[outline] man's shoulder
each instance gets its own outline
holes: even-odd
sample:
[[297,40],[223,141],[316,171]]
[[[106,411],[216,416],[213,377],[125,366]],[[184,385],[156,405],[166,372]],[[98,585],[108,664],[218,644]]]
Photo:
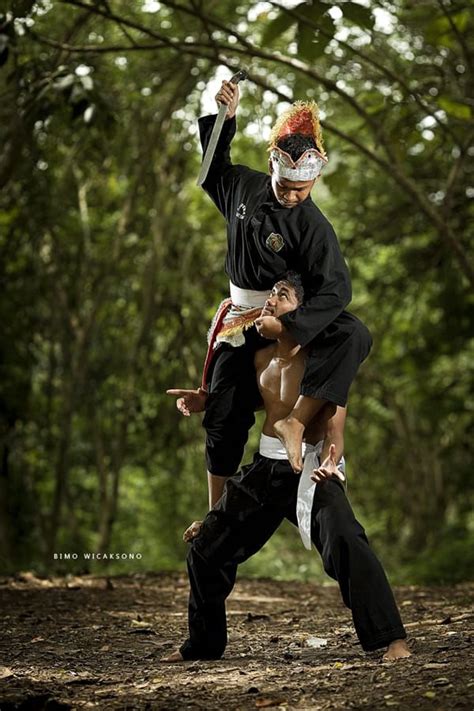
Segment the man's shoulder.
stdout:
[[299,207],[299,215],[306,219],[310,218],[322,224],[330,224],[329,220],[319,207],[315,204],[311,198],[309,198],[302,203]]
[[260,348],[255,352],[254,359],[254,364],[257,371],[261,371],[271,360],[275,351],[275,345],[276,344],[272,343],[267,346]]
[[265,173],[258,171],[245,165],[237,164],[235,166],[239,171],[241,175],[242,179],[249,183],[262,185],[267,183],[270,177]]
[[265,173],[255,170],[244,165],[237,164],[233,166],[235,172],[234,174],[235,178],[234,187],[237,191],[237,196],[239,200],[247,205],[247,210],[251,205],[253,210],[254,208],[266,193],[267,185],[269,178]]
[[320,236],[332,234],[331,235],[335,234],[334,228],[329,220],[317,205],[312,200],[308,200],[299,206],[297,217],[297,223],[302,235],[303,234],[311,234],[318,233]]

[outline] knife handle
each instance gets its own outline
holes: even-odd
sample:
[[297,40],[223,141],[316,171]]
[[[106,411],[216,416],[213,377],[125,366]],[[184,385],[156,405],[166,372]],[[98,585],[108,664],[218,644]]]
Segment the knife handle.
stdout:
[[240,81],[247,79],[248,75],[248,74],[244,69],[240,69],[231,77],[229,81],[233,84],[237,85]]

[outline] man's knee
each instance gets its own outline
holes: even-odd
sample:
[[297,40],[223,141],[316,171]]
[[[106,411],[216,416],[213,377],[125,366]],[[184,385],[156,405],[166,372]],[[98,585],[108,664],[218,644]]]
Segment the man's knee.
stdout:
[[323,560],[325,565],[335,558],[339,559],[348,557],[352,557],[359,552],[361,548],[361,544],[365,547],[367,540],[364,529],[354,517],[348,518],[341,516],[334,516],[331,520],[327,521],[326,525],[320,526],[323,551]]
[[224,569],[228,565],[233,565],[236,549],[239,545],[239,532],[233,517],[222,511],[217,507],[208,512],[203,522],[199,533],[190,543],[187,556],[188,566],[197,573],[201,571],[203,575],[210,575],[219,577],[223,574],[223,581],[227,582]]
[[245,392],[241,393],[235,388],[212,392],[208,395],[205,413],[202,424],[208,436],[217,441],[225,439],[228,444],[229,438],[238,440],[243,439],[245,443],[248,431],[254,423],[255,399],[251,397],[247,398]]
[[346,325],[349,331],[351,343],[353,344],[353,348],[359,353],[359,357],[361,361],[367,357],[371,349],[373,340],[369,330],[361,320],[355,317]]
[[342,548],[350,549],[360,541],[361,537],[365,539],[365,531],[355,517],[341,484],[335,481],[329,481],[318,486],[316,490],[317,526],[323,549],[323,558],[328,556]]
[[208,472],[214,476],[227,477],[235,475],[239,467],[242,458],[247,436],[236,443],[236,440],[227,441],[224,439],[215,440],[208,436],[206,438],[206,463]]

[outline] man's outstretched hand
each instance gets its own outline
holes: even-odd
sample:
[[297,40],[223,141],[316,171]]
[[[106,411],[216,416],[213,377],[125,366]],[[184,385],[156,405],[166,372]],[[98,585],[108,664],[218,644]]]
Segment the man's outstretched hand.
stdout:
[[166,394],[177,397],[176,405],[179,411],[185,416],[190,416],[190,414],[204,411],[207,397],[207,392],[200,387],[196,390],[176,389],[170,389],[166,391]]
[[233,84],[229,81],[224,80],[215,98],[218,104],[224,104],[228,107],[226,119],[232,118],[236,113],[237,108],[239,101],[239,86]]
[[313,474],[311,475],[311,479],[316,482],[323,482],[332,478],[335,477],[344,482],[345,478],[344,474],[338,469],[336,458],[336,446],[331,443],[328,456],[318,468],[313,470]]

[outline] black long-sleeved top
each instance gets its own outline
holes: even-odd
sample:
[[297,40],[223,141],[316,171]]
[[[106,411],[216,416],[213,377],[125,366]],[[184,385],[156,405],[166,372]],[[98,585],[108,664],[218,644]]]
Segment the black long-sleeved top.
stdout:
[[[291,269],[302,276],[305,293],[304,303],[295,311],[281,316],[281,321],[298,343],[305,346],[337,317],[351,300],[351,288],[348,270],[341,253],[335,233],[330,223],[309,197],[295,207],[287,208],[280,205],[273,194],[270,176],[241,165],[233,165],[230,156],[230,145],[236,131],[236,119],[232,118],[225,121],[212,164],[203,187],[226,219],[227,227],[228,249],[226,260],[226,272],[233,283],[240,288],[256,290],[268,290]],[[201,142],[205,153],[216,115],[202,117],[199,122]],[[267,239],[273,233],[279,236],[272,241]]]

